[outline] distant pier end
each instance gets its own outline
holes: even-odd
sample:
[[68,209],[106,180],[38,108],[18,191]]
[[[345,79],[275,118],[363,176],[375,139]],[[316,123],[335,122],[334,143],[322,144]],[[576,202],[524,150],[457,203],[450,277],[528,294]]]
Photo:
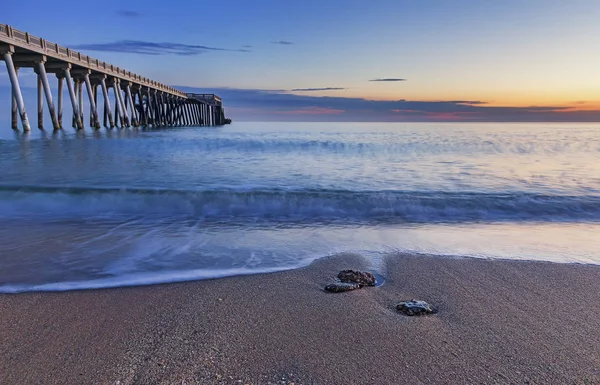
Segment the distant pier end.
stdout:
[[[225,116],[221,98],[213,94],[203,94],[185,93],[174,88],[106,63],[4,24],[0,24],[0,59],[5,62],[11,85],[12,100],[11,111],[11,125],[17,131],[19,118],[24,131],[30,131],[30,122],[25,108],[18,76],[19,68],[33,68],[37,76],[37,112],[38,128],[44,129],[44,107],[48,108],[53,128],[58,130],[63,128],[63,87],[66,85],[73,113],[72,126],[77,129],[83,129],[86,123],[84,116],[83,90],[85,86],[89,108],[89,127],[100,130],[101,126],[99,110],[103,107],[102,125],[106,128],[122,127],[215,126],[231,122]],[[56,104],[52,94],[48,77],[48,73],[56,75],[58,92]],[[101,105],[97,102],[101,93]]]

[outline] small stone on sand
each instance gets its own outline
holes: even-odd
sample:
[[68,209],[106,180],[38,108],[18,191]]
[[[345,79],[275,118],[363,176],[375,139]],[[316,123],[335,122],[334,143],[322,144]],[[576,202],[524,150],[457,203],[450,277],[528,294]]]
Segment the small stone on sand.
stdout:
[[408,301],[399,303],[395,308],[406,315],[411,316],[417,316],[421,315],[434,314],[438,311],[431,306],[431,305],[424,301],[417,300],[412,300]]
[[343,282],[360,284],[358,285],[362,286],[375,286],[376,282],[375,276],[369,272],[363,272],[347,269],[349,270],[343,270],[338,274],[338,278]]
[[360,284],[354,283],[337,282],[327,285],[325,288],[326,291],[331,292],[344,292],[353,290],[361,288]]

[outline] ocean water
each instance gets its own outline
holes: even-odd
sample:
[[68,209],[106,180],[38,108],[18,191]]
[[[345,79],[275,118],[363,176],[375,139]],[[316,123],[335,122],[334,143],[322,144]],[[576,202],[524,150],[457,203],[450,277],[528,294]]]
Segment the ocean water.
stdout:
[[600,124],[425,123],[237,123],[221,128],[183,128],[152,130],[127,130],[45,133],[14,133],[7,127],[0,134],[0,292],[85,289],[193,280],[292,269],[305,266],[315,259],[345,251],[362,253],[371,261],[373,269],[385,275],[382,259],[387,253],[404,252],[434,254],[440,257],[459,256],[600,264]]

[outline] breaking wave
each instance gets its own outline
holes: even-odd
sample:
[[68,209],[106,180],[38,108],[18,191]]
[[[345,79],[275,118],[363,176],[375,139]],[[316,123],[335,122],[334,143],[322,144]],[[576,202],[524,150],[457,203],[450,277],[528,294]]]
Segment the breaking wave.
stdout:
[[525,193],[508,193],[504,194],[472,192],[357,191],[337,190],[224,189],[197,191],[178,190],[59,187],[20,187],[2,186],[0,190],[0,218],[14,218],[34,216],[38,218],[71,218],[75,219],[93,217],[111,218],[130,217],[150,218],[165,217],[205,220],[249,221],[270,223],[275,222],[311,222],[328,221],[415,223],[447,222],[544,221],[572,222],[600,220],[600,195],[549,195]]

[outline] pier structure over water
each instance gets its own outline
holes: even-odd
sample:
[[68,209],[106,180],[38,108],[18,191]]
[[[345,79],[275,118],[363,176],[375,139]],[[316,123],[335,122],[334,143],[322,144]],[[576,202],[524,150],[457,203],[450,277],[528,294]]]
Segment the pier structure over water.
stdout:
[[[30,123],[25,107],[18,76],[19,68],[33,68],[37,76],[37,118],[38,128],[44,129],[44,106],[48,108],[53,128],[58,130],[63,128],[63,90],[66,85],[73,113],[72,126],[79,130],[85,127],[83,90],[85,86],[89,107],[89,127],[100,130],[101,124],[99,110],[103,107],[102,124],[105,128],[191,126],[210,126],[226,124],[225,116],[221,98],[213,94],[201,94],[185,93],[174,88],[72,50],[0,23],[0,59],[5,62],[11,85],[12,100],[11,111],[12,128],[18,130],[19,117],[24,131],[30,131]],[[48,74],[56,74],[58,93],[56,103],[51,90]],[[98,92],[102,93],[102,107],[98,102]]]

